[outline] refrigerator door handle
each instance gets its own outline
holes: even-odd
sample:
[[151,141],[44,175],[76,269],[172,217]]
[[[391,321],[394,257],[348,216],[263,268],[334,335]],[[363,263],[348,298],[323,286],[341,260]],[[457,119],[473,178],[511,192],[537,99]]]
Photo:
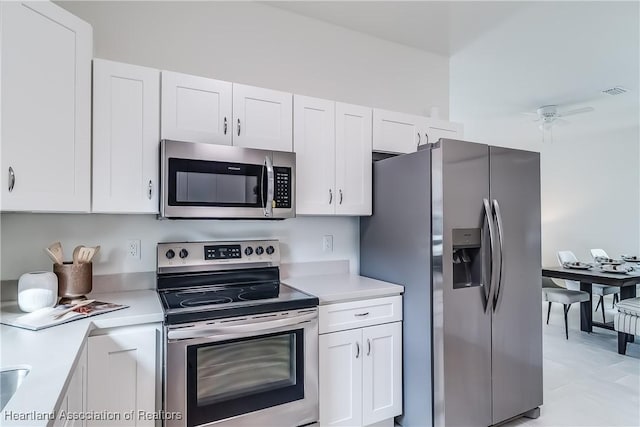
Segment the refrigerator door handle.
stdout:
[[503,244],[503,230],[504,230],[500,208],[498,201],[495,198],[493,201],[493,205],[497,227],[498,238],[499,246],[499,263],[498,272],[497,287],[494,298],[493,307],[494,313],[497,309],[501,300],[500,296],[501,297],[503,285],[503,255],[504,251]]
[[493,216],[491,205],[488,199],[483,199],[484,209],[486,219],[489,231],[490,249],[491,254],[490,269],[490,277],[488,285],[488,292],[484,292],[486,296],[485,313],[487,313],[494,300],[494,294],[496,286],[495,281],[495,276],[497,272],[496,268],[498,264],[497,257],[498,253],[496,249],[495,234]]

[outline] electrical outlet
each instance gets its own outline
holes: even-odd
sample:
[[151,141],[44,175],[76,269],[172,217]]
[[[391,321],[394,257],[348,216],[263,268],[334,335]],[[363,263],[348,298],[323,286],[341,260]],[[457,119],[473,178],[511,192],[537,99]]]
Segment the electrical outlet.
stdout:
[[331,235],[324,235],[323,238],[323,252],[333,252],[333,236]]
[[128,240],[127,245],[127,257],[129,258],[136,259],[140,259],[141,257],[140,249],[141,247],[141,240],[137,240],[133,239],[135,240]]

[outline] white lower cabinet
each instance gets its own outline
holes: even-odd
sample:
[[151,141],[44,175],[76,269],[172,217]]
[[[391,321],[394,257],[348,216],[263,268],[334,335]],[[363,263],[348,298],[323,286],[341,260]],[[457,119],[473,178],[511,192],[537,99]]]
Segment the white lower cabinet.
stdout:
[[88,422],[88,426],[155,426],[153,417],[156,410],[157,392],[156,382],[158,365],[157,360],[157,348],[158,326],[140,326],[113,330],[103,335],[92,336],[88,338],[88,375],[87,410],[91,413],[113,414],[117,419],[93,420]]
[[[393,426],[393,417],[400,415],[402,411],[402,321],[322,334],[319,339],[320,426],[366,426],[386,421]],[[360,315],[367,312],[367,306],[373,299],[363,303]],[[334,306],[344,305],[348,311],[354,303],[334,304]]]
[[85,345],[81,353],[66,390],[66,392],[56,413],[56,418],[54,422],[54,427],[83,427],[87,424],[82,415],[86,412],[87,380],[87,347]]

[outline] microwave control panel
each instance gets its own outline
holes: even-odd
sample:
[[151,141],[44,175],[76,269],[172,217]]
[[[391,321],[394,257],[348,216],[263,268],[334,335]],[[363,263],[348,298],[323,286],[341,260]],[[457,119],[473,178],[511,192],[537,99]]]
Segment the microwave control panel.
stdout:
[[275,189],[274,198],[275,208],[291,208],[291,194],[292,188],[291,181],[291,168],[285,167],[274,167]]

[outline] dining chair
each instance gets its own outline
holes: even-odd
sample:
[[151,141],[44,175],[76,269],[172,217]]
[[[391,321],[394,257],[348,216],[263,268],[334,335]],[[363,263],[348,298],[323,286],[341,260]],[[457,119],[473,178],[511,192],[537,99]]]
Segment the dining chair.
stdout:
[[549,320],[551,308],[553,302],[563,304],[564,315],[565,333],[566,339],[568,339],[568,321],[567,317],[571,304],[587,301],[590,299],[589,294],[583,291],[566,289],[557,285],[550,278],[544,277],[542,279],[542,292],[543,300],[548,302],[547,325],[549,324]]
[[[597,248],[595,249],[591,249],[590,251],[592,256],[595,262],[598,258],[610,258],[605,250]],[[619,298],[618,293],[614,293],[613,296],[612,308],[615,308],[615,304],[619,301]],[[600,303],[600,300],[597,307],[596,305],[596,312],[598,309],[598,307]]]
[[[592,294],[600,297],[596,308],[596,312],[601,305],[603,323],[606,323],[605,317],[604,296],[618,293],[620,288],[597,284],[592,284]],[[561,266],[567,262],[577,262],[578,260],[572,251],[562,250],[564,251],[558,251],[557,256],[559,262]],[[569,280],[565,280],[566,288],[570,290],[580,290],[580,282]]]

